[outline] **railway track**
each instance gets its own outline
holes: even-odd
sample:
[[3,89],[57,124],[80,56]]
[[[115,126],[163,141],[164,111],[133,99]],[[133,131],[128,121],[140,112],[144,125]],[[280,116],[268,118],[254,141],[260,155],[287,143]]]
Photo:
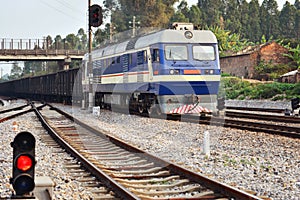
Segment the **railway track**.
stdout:
[[240,107],[226,106],[226,110],[239,110],[246,111],[244,110],[251,111],[263,112],[278,113],[284,113],[285,111],[285,109],[268,108],[263,108],[247,107]]
[[117,197],[124,199],[261,199],[253,195],[216,181],[175,165],[145,152],[127,144],[122,141],[95,130],[69,115],[49,105],[34,109],[43,125],[57,142],[78,160],[83,167],[92,173],[98,179],[114,191]]
[[226,111],[226,117],[237,118],[255,119],[257,120],[272,121],[276,122],[293,123],[298,124],[300,123],[300,119],[299,117],[289,116],[283,116],[266,114],[250,113],[241,112],[231,111]]
[[[265,122],[267,121],[261,122],[256,122],[246,121],[239,119],[234,119],[219,117],[205,117],[193,116],[189,116],[184,120],[193,123],[197,123],[209,125],[219,126],[233,128],[244,130],[254,131],[259,132],[264,132],[266,133],[279,135],[287,137],[296,138],[300,138],[300,127],[295,127],[286,125],[270,124]],[[248,119],[251,117],[247,117],[247,114],[243,117]],[[178,117],[172,118],[174,117],[170,117],[170,119],[178,119]],[[238,114],[237,113],[236,117],[240,118]]]

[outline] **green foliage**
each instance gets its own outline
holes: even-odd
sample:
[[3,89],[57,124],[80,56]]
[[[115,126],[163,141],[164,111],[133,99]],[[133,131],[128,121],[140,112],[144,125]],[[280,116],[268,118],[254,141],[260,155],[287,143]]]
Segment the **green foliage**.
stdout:
[[267,63],[263,61],[262,61],[256,66],[255,67],[255,71],[258,77],[262,75],[267,75],[271,81],[272,80],[273,80],[280,77],[283,74],[289,71],[294,70],[291,66],[283,64],[278,64],[276,65],[272,64],[272,62]]
[[289,50],[290,54],[285,54],[283,55],[293,60],[296,64],[299,69],[300,67],[300,45],[298,44],[296,48],[290,48]]
[[241,99],[239,100],[248,99],[263,99],[280,100],[289,99],[296,97],[300,97],[300,83],[296,84],[280,83],[276,82],[268,83],[251,83],[235,77],[224,77],[221,81],[221,85],[225,88],[220,90],[226,90],[226,99]]
[[250,43],[246,40],[241,39],[241,37],[240,35],[235,33],[231,34],[231,32],[227,30],[224,30],[217,26],[213,26],[215,27],[208,27],[208,29],[209,29],[215,34],[218,41],[219,49],[221,58],[223,56],[229,55],[236,52],[240,51],[246,47],[250,45]]

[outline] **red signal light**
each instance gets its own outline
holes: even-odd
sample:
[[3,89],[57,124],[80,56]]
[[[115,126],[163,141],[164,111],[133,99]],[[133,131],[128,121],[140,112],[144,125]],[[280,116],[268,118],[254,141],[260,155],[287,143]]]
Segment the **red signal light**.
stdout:
[[33,165],[33,160],[28,156],[26,155],[22,155],[18,157],[16,161],[16,167],[20,170],[25,172],[26,171],[30,169]]
[[95,18],[96,20],[99,16],[99,14],[95,13],[93,15],[94,20]]

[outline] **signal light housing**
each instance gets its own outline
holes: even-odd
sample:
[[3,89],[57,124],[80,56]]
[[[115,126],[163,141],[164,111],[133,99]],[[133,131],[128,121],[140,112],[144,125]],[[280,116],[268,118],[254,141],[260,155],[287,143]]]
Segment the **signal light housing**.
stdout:
[[300,104],[300,99],[298,98],[295,98],[291,99],[291,104],[292,110],[295,110],[300,107],[299,102]]
[[31,133],[27,132],[19,132],[11,144],[13,148],[13,176],[11,179],[11,183],[16,193],[16,195],[22,195],[27,194],[33,190],[35,186],[34,177],[34,170],[36,162],[35,159],[35,142],[36,142],[34,137]]
[[102,24],[103,20],[102,8],[99,5],[95,4],[89,7],[89,26],[98,27]]

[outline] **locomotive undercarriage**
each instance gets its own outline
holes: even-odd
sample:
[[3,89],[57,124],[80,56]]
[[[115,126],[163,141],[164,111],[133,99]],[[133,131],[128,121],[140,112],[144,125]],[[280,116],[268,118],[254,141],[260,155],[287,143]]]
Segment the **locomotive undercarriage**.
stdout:
[[[117,94],[105,93],[101,93],[97,92],[95,95],[95,105],[104,108],[112,109],[115,108],[120,108],[126,109],[130,112],[133,111],[137,111],[142,114],[143,113],[147,113],[150,115],[161,115],[162,113],[167,114],[172,113],[172,110],[177,109],[185,105],[189,105],[192,107],[188,111],[193,111],[193,107],[200,106],[206,110],[202,110],[200,114],[205,114],[212,113],[216,111],[217,101],[217,95],[168,95],[158,96],[154,94],[150,93],[139,93],[125,94],[121,93]],[[195,111],[192,113],[197,113]]]
[[159,108],[157,99],[155,95],[156,94],[146,93],[147,94],[141,93],[126,94],[120,93],[121,94],[101,93],[97,92],[95,95],[95,106],[99,106],[102,108],[106,108],[110,109],[115,108],[121,108],[126,109],[130,112],[133,111],[137,111],[140,113],[157,114],[161,114],[160,108]]

